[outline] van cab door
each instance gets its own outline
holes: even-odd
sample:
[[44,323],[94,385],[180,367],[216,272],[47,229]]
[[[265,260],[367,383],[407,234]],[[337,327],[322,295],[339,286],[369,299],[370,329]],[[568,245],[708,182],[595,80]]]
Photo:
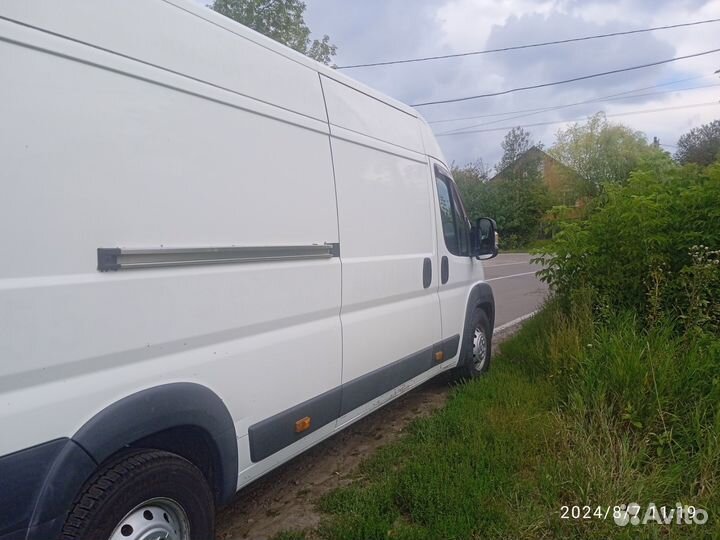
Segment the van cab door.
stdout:
[[[433,166],[436,212],[438,217],[436,221],[440,277],[439,288],[443,342],[450,343],[456,336],[458,343],[464,326],[467,302],[470,290],[477,282],[483,280],[483,271],[481,262],[470,256],[471,242],[470,232],[471,226],[456,184],[445,167],[436,162]],[[459,347],[446,349],[448,360],[459,355]]]

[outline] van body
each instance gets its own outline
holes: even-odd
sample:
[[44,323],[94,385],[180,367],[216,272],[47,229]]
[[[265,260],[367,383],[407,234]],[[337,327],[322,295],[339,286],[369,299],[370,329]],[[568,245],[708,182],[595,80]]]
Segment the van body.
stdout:
[[[151,492],[160,482],[145,481],[151,503],[109,503],[89,497],[110,469],[121,478],[169,463],[187,485],[198,473],[206,485],[194,491],[209,494],[209,513],[254,479],[440,372],[469,366],[479,345],[487,366],[494,315],[493,297],[474,247],[473,233],[443,155],[426,122],[412,109],[188,0],[103,1],[4,0],[0,6],[0,181],[0,539],[109,538],[137,518],[137,509],[160,508],[178,522],[166,537],[201,540],[207,533],[193,509],[182,508],[182,494]],[[115,489],[129,500],[136,494],[120,483]],[[95,524],[82,521],[91,513],[106,512]]]

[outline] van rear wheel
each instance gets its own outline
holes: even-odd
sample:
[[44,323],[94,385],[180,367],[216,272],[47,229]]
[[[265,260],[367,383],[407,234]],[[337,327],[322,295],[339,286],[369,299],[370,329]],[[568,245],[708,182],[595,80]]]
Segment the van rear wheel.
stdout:
[[478,306],[471,314],[466,324],[459,362],[453,373],[455,379],[459,380],[479,377],[489,369],[491,354],[491,346],[492,330],[485,311]]
[[89,480],[76,500],[63,528],[61,540],[149,540],[159,538],[171,540],[212,540],[214,536],[214,507],[212,493],[201,471],[184,458],[168,452],[152,450],[140,450],[120,457],[102,468]]

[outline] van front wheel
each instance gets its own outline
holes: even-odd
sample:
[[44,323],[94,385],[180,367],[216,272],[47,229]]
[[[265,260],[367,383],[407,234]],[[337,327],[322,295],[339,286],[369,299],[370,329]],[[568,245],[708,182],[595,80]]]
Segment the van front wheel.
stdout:
[[491,345],[492,331],[485,311],[478,307],[471,314],[464,330],[463,342],[458,366],[454,370],[455,379],[471,379],[480,376],[489,369],[491,354]]
[[88,482],[76,500],[63,528],[61,540],[143,540],[159,538],[171,540],[211,540],[214,536],[214,509],[212,493],[200,470],[187,460],[169,452],[150,450],[141,450],[121,457],[100,469]]

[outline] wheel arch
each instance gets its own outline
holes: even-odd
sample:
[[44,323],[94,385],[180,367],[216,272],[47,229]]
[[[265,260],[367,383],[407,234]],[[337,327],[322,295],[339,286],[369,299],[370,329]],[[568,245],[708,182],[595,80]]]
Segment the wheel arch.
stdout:
[[494,328],[495,318],[495,305],[493,292],[491,286],[485,282],[481,282],[472,287],[469,294],[467,303],[465,320],[468,321],[476,307],[480,307],[485,313],[490,323],[491,335]]
[[[119,452],[128,448],[149,447],[174,452],[194,463],[209,476],[208,480],[219,504],[225,503],[236,492],[238,469],[238,456],[236,432],[232,418],[222,399],[207,387],[194,383],[171,383],[146,389],[120,399],[94,415],[68,440],[64,450],[58,455],[50,469],[36,503],[31,522],[35,527],[53,522],[53,529],[61,527],[66,513],[84,484],[101,464]],[[198,445],[201,439],[212,454],[208,462],[203,463]],[[43,533],[47,533],[46,527],[40,527]],[[29,533],[28,539],[35,537]]]

